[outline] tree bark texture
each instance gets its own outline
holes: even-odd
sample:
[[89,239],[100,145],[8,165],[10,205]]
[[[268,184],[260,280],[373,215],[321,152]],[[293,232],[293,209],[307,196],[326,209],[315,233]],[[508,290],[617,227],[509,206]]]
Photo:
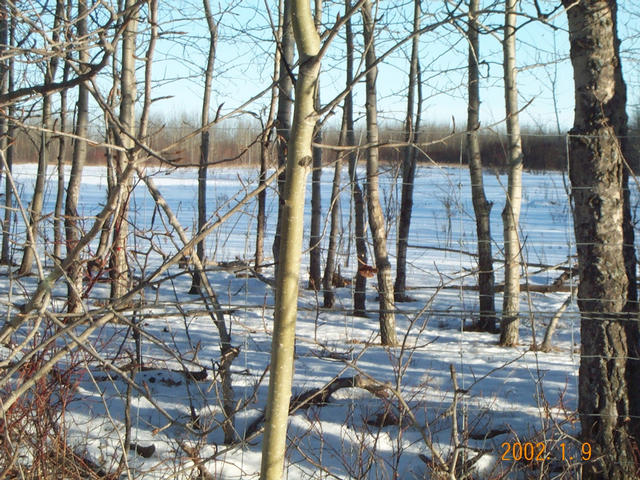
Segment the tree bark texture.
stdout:
[[[394,298],[396,302],[407,301],[411,300],[406,293],[406,269],[408,242],[413,204],[413,196],[416,166],[417,149],[410,145],[405,148],[402,169],[402,187],[400,213],[397,238],[396,280],[394,286]],[[414,113],[416,89],[421,93],[421,86],[419,80],[419,37],[416,33],[420,30],[421,0],[414,0],[414,6],[412,50],[411,54],[407,103],[407,111],[405,123],[405,140],[409,143],[416,143],[418,139],[421,109],[421,96],[419,93],[416,117],[414,122]]]
[[480,100],[479,77],[479,26],[477,18],[479,6],[479,0],[471,0],[469,6],[469,20],[467,36],[469,44],[468,67],[468,93],[467,148],[472,194],[472,200],[476,221],[476,229],[478,248],[478,283],[480,316],[476,326],[478,330],[489,332],[495,331],[495,284],[493,267],[490,222],[490,215],[492,204],[487,200],[483,183],[483,168],[478,133],[480,125],[479,118]]
[[[395,312],[392,275],[387,250],[385,224],[379,196],[379,189],[378,148],[374,146],[367,149],[367,204],[377,271],[379,302],[379,318],[381,339],[382,345],[397,345],[397,340],[395,321]],[[367,71],[366,80],[366,107],[367,129],[367,143],[375,146],[378,142],[377,105],[376,80],[377,78],[376,57],[374,46],[374,32],[375,24],[370,0],[363,3],[363,29]]]
[[278,480],[282,477],[286,444],[286,437],[293,371],[297,306],[300,272],[300,259],[303,242],[305,183],[312,163],[312,142],[316,118],[314,104],[320,65],[320,38],[315,27],[309,0],[291,0],[292,23],[300,61],[300,66],[295,88],[295,107],[287,158],[286,179],[283,201],[281,240],[275,302],[269,385],[262,453],[260,480]]
[[520,283],[520,261],[521,255],[518,229],[522,194],[522,179],[523,159],[518,110],[518,94],[516,78],[517,71],[516,58],[516,32],[517,16],[516,12],[517,0],[505,0],[505,25],[503,42],[505,98],[507,133],[508,183],[505,207],[502,213],[505,263],[505,286],[503,296],[503,307],[501,327],[500,346],[516,346],[519,341],[519,305]]
[[629,280],[625,261],[623,220],[624,194],[623,189],[624,163],[620,141],[617,137],[624,108],[619,92],[621,77],[617,82],[619,58],[616,51],[615,2],[601,0],[576,2],[563,0],[567,10],[575,88],[575,118],[570,139],[570,175],[574,208],[574,221],[579,267],[578,303],[581,313],[581,359],[579,375],[579,408],[582,430],[582,441],[591,443],[593,460],[583,465],[582,479],[619,479],[638,478],[637,450],[638,446],[637,432],[638,418],[632,417],[635,407],[629,402],[640,384],[640,379],[631,375],[634,369],[629,369],[629,314],[625,311],[629,295]]

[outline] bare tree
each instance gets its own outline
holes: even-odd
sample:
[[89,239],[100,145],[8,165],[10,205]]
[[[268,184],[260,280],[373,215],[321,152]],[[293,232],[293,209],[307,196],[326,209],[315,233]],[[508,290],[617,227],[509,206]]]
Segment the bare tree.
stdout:
[[[311,218],[309,248],[310,261],[309,278],[309,288],[316,290],[321,289],[322,277],[322,271],[321,264],[322,260],[320,244],[321,243],[322,215],[321,188],[322,166],[322,149],[318,147],[313,147],[313,154],[312,185],[311,206]],[[314,18],[317,31],[320,31],[322,10],[322,0],[314,0],[315,9]],[[318,119],[316,125],[314,140],[315,143],[322,143],[321,121]],[[316,109],[320,109],[320,82],[318,82],[315,95]]]
[[[9,19],[11,16],[8,9],[7,0],[0,0],[0,55],[5,57],[9,49]],[[8,92],[9,81],[8,62],[8,58],[3,58],[0,62],[0,94],[6,95]],[[7,116],[3,115],[0,118],[0,148],[5,152],[9,143],[7,139],[8,121]],[[4,166],[0,165],[0,177]]]
[[[358,267],[367,265],[367,247],[365,223],[366,219],[366,212],[363,193],[358,177],[357,169],[358,157],[358,150],[351,150],[348,155],[348,167],[351,191],[353,202],[353,212],[355,227],[355,240],[357,263]],[[345,27],[346,49],[346,86],[347,92],[344,99],[346,142],[348,146],[356,146],[353,106],[353,95],[352,91],[354,79],[354,41],[351,21],[348,17]],[[356,274],[353,297],[354,315],[366,316],[366,291],[367,277],[359,267]],[[351,5],[351,0],[345,0],[345,9],[349,9]]]
[[[284,5],[282,17],[282,29],[281,42],[276,46],[280,51],[280,60],[278,84],[278,108],[276,119],[278,168],[286,164],[287,158],[287,148],[291,123],[291,113],[293,102],[292,95],[293,91],[292,70],[295,46],[292,27],[291,10],[291,1],[284,0]],[[285,180],[285,172],[282,172],[278,180],[278,209],[277,224],[272,249],[274,260],[276,278],[278,273],[282,217],[283,199]]]
[[474,328],[481,331],[494,332],[496,328],[495,321],[495,301],[494,278],[490,224],[490,215],[492,203],[488,201],[484,190],[482,161],[478,133],[480,125],[479,119],[480,99],[479,76],[479,61],[480,57],[478,12],[479,8],[479,0],[470,0],[469,7],[469,20],[467,34],[469,44],[468,65],[468,88],[467,153],[471,181],[472,197],[473,206],[476,219],[476,228],[478,247],[478,281],[480,316]]
[[295,87],[295,110],[288,150],[283,210],[282,215],[287,219],[282,229],[276,292],[268,400],[267,401],[265,430],[262,449],[261,480],[279,480],[282,475],[286,443],[287,422],[292,380],[298,293],[299,289],[300,259],[303,238],[304,202],[307,175],[312,163],[312,150],[311,146],[316,118],[314,104],[320,65],[321,41],[316,29],[308,0],[291,0],[292,23],[300,61],[299,71]]
[[[67,153],[67,136],[65,135],[67,127],[67,89],[60,91],[60,131],[63,132],[58,138],[57,173],[57,179],[56,198],[54,214],[54,248],[53,255],[55,259],[61,258],[62,246],[64,241],[63,228],[64,219],[63,218],[64,199],[65,169],[65,161]],[[63,70],[63,81],[68,80],[70,69],[69,62],[65,60],[65,64]]]
[[[111,88],[107,96],[105,108],[103,110],[104,121],[106,126],[104,136],[107,145],[105,149],[107,192],[107,196],[117,188],[116,181],[117,182],[115,152],[112,146],[116,144],[116,133],[117,127],[114,121],[117,106],[119,86],[118,69],[119,62],[117,51],[114,51],[111,66]],[[113,235],[114,218],[111,214],[103,225],[94,259],[90,261],[94,269],[100,274],[110,259],[110,248]],[[121,23],[127,19],[121,16],[119,22]]]
[[[308,288],[315,290],[320,290],[322,281],[322,258],[320,245],[322,238],[321,232],[322,228],[321,178],[322,176],[322,149],[318,147],[313,147],[313,154],[312,185],[311,206],[311,217],[309,247],[310,262],[309,271],[309,279]],[[314,142],[318,143],[322,142],[321,122],[318,120],[314,137]],[[319,108],[319,85],[316,94],[316,108]],[[316,0],[316,7],[321,4],[321,0]]]
[[[12,199],[13,193],[10,181],[5,181],[5,197],[4,202],[5,208],[2,226],[2,249],[0,255],[0,263],[8,265],[12,262],[11,255],[10,239],[12,210]],[[15,129],[14,123],[7,120],[15,117],[15,106],[12,102],[7,109],[7,117],[3,117],[6,127],[3,126],[0,135],[3,135],[0,146],[6,153],[7,168],[6,175],[11,175],[15,149],[13,140]],[[15,17],[10,12],[6,0],[1,0],[0,5],[1,14],[0,21],[0,42],[8,47],[15,44]],[[0,89],[3,94],[13,90],[14,84],[14,57],[10,54],[7,59],[2,60],[0,64]]]
[[[78,88],[76,123],[74,131],[76,138],[74,144],[71,168],[65,206],[65,227],[67,252],[70,253],[75,247],[82,233],[78,224],[79,215],[77,210],[80,193],[82,174],[87,155],[87,144],[85,140],[88,134],[89,118],[88,87],[82,83]],[[67,273],[68,282],[67,305],[69,313],[76,313],[82,310],[82,300],[81,296],[82,288],[83,268],[80,261],[75,261]],[[79,0],[77,8],[76,33],[76,38],[84,40],[87,36],[87,7],[86,0]],[[78,52],[80,68],[84,69],[89,61],[89,48],[81,48]]]
[[[394,286],[394,298],[396,302],[410,301],[411,299],[406,293],[406,270],[408,242],[413,204],[413,195],[416,166],[417,149],[410,143],[416,143],[418,139],[422,103],[421,98],[421,91],[419,55],[419,35],[421,12],[421,0],[414,0],[413,23],[413,33],[407,99],[407,110],[405,122],[405,141],[410,144],[404,149],[404,155],[402,167],[402,188],[396,250],[396,278]],[[416,88],[418,92],[417,110],[414,117],[414,110],[416,106]]]
[[[125,149],[118,151],[116,161],[116,171],[119,178],[128,164],[135,160],[134,146],[135,126],[135,112],[134,108],[137,94],[135,71],[136,57],[136,40],[138,23],[139,5],[135,0],[124,0],[124,18],[125,24],[122,41],[122,51],[120,79],[120,92],[121,96],[119,118],[121,129],[118,133],[118,144]],[[129,197],[133,188],[131,184],[126,186],[122,195],[117,213],[114,218],[113,239],[110,261],[111,289],[111,298],[119,298],[128,290],[130,282],[130,275],[127,254],[127,239],[129,228]]]
[[369,218],[369,223],[372,234],[378,283],[379,303],[379,316],[381,340],[383,345],[397,345],[391,266],[388,259],[384,218],[379,197],[378,142],[377,103],[376,81],[377,77],[376,57],[374,45],[374,34],[375,22],[371,6],[371,2],[367,0],[362,6],[365,55],[367,72],[366,79],[366,106],[367,128],[367,143],[372,146],[367,147],[367,203]]
[[[274,127],[274,121],[279,97],[278,92],[278,82],[281,59],[281,53],[280,48],[276,48],[274,56],[273,79],[274,83],[271,90],[271,99],[267,119],[265,124],[263,124],[263,131],[260,148],[260,162],[259,185],[263,186],[267,177],[267,172],[271,147],[273,141]],[[259,272],[264,261],[264,243],[266,224],[266,189],[261,191],[258,197],[257,227],[256,236],[255,265],[255,269]],[[279,46],[282,38],[283,18],[283,0],[278,0],[278,23],[277,28],[273,28],[277,46]],[[279,142],[276,136],[276,142]]]
[[[210,131],[206,127],[209,122],[209,115],[211,90],[218,34],[209,3],[209,0],[203,0],[204,9],[209,32],[209,47],[207,59],[207,64],[205,72],[205,83],[202,102],[201,123],[203,130],[201,135],[200,152],[200,163],[198,171],[198,231],[202,231],[207,221],[206,203],[207,195],[207,189],[206,185],[210,146]],[[204,263],[205,259],[205,238],[197,243],[197,255]],[[190,293],[198,293],[200,290],[200,275],[194,275]]]
[[516,346],[519,341],[519,304],[520,282],[520,262],[521,254],[518,228],[521,205],[523,159],[518,110],[518,92],[516,78],[517,71],[516,56],[516,48],[517,0],[505,0],[505,20],[503,46],[504,61],[503,59],[507,134],[508,182],[505,206],[502,213],[503,225],[505,269],[505,284],[503,296],[503,308],[501,326],[500,346]]
[[575,119],[570,138],[570,174],[574,207],[573,213],[579,266],[578,304],[581,312],[581,358],[579,376],[579,410],[582,428],[582,440],[591,444],[593,460],[583,465],[582,474],[584,479],[625,479],[638,477],[637,446],[640,419],[632,414],[639,408],[630,404],[640,381],[637,369],[630,368],[630,329],[637,329],[637,320],[625,312],[629,295],[629,279],[625,263],[623,178],[624,164],[618,133],[623,130],[625,99],[622,75],[618,67],[620,60],[616,46],[616,2],[602,1],[562,1],[567,9],[575,87]]
[[[330,226],[329,241],[323,278],[323,306],[326,308],[332,308],[335,302],[334,281],[338,243],[338,238],[340,226],[340,207],[339,209],[342,167],[342,154],[339,154],[334,166],[334,175],[332,185],[330,208]],[[344,144],[344,140],[346,137],[346,108],[343,112],[342,125],[339,141],[340,145]]]
[[[35,259],[36,251],[36,243],[38,236],[38,228],[43,208],[45,189],[45,183],[48,163],[50,134],[48,133],[51,129],[51,93],[44,93],[42,103],[42,108],[40,140],[38,155],[38,162],[35,187],[29,210],[29,220],[27,240],[23,253],[21,264],[17,272],[20,275],[30,274]],[[57,68],[60,58],[59,47],[54,47],[54,53],[46,60],[45,65],[44,83],[45,87],[54,83]],[[59,45],[61,20],[64,14],[64,2],[57,2],[55,11],[51,38],[54,45]]]

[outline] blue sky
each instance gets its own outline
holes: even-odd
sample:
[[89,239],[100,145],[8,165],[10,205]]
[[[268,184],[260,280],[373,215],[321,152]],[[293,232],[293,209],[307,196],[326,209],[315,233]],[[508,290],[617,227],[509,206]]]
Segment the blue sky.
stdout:
[[[518,53],[520,100],[522,125],[553,132],[570,128],[573,120],[573,78],[568,53],[568,38],[565,13],[559,12],[550,22],[553,27],[536,22],[527,23],[518,33]],[[277,16],[273,1],[246,0],[241,2],[222,2],[216,5],[216,16],[220,21],[212,111],[224,102],[223,111],[229,111],[268,86],[272,72],[273,44],[266,3],[270,6],[273,19]],[[162,7],[161,18],[163,32],[181,32],[168,35],[158,43],[153,75],[160,82],[153,91],[156,96],[172,95],[171,99],[160,101],[154,107],[154,113],[167,117],[186,115],[199,116],[207,40],[207,32],[200,2],[174,1],[175,8]],[[466,121],[466,68],[467,45],[464,36],[451,24],[421,36],[420,58],[423,69],[423,119],[425,123],[452,124],[454,119],[458,129],[464,128]],[[399,125],[404,116],[409,44],[407,43],[380,66],[378,80],[380,118],[389,125]],[[500,36],[501,32],[481,36],[482,78],[482,95],[481,117],[483,126],[498,124],[504,116]],[[640,76],[639,6],[620,2],[620,35],[623,40],[623,67],[629,87],[629,110],[632,115],[637,111]],[[411,2],[381,2],[377,52],[381,54],[411,29]],[[344,39],[338,35],[324,61],[321,77],[322,101],[327,102],[344,86]],[[441,1],[426,1],[424,25],[444,17]],[[325,2],[324,23],[328,27],[341,9],[342,2]],[[365,110],[363,84],[355,88],[356,115],[361,116]],[[501,15],[483,17],[488,29],[502,22]],[[258,114],[267,102],[266,98],[247,108]],[[357,42],[361,42],[360,19],[356,16],[354,28]],[[534,14],[527,2],[522,2],[527,14]],[[554,2],[542,2],[543,8],[551,9]]]

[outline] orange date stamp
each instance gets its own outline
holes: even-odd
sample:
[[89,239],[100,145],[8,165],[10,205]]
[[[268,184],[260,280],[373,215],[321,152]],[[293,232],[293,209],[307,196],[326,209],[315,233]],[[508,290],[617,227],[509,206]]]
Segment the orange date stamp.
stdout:
[[527,442],[523,443],[519,442],[504,442],[501,444],[502,450],[502,461],[515,461],[540,462],[552,459],[567,461],[581,460],[585,462],[591,460],[592,451],[590,443],[586,442],[581,444],[580,452],[574,452],[569,450],[565,443],[560,443],[553,451],[547,450],[547,445],[543,442]]

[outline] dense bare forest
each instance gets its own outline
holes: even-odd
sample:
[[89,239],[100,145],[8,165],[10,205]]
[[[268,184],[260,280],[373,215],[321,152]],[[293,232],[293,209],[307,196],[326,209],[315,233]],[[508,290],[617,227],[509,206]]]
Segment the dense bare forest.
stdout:
[[2,243],[0,258],[0,478],[262,478],[549,478],[640,479],[640,323],[637,288],[636,215],[640,198],[636,174],[640,157],[640,6],[616,0],[314,1],[68,0],[0,1],[0,171]]

